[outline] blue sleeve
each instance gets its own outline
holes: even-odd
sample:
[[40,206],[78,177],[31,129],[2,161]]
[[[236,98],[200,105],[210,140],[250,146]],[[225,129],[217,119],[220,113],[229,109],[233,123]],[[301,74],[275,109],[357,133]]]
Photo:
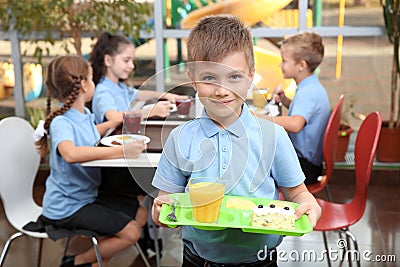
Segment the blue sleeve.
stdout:
[[167,192],[172,193],[184,192],[187,182],[187,176],[190,176],[190,173],[185,173],[180,165],[182,161],[186,161],[182,158],[182,153],[177,149],[178,145],[177,143],[179,139],[174,138],[174,132],[177,132],[175,128],[171,133],[168,138],[163,148],[163,151],[159,162],[157,168],[154,178],[153,177],[152,185],[159,189]]
[[100,123],[105,121],[105,113],[110,110],[118,110],[117,105],[115,102],[114,97],[112,91],[105,86],[99,83],[96,87],[94,95],[92,101],[92,110],[95,115],[95,120],[96,124]]
[[299,91],[295,96],[294,100],[291,105],[290,110],[290,116],[297,115],[301,116],[308,122],[315,112],[316,109],[317,111],[317,106],[319,105],[317,97],[312,93],[312,90],[308,90],[308,88],[303,88],[303,90]]
[[303,173],[294,148],[286,132],[281,126],[276,128],[277,135],[277,139],[276,150],[274,160],[272,167],[272,175],[276,181],[278,186],[287,187],[292,187],[297,186],[302,183],[305,179],[304,173]]
[[73,126],[65,117],[61,116],[56,116],[51,123],[50,127],[51,145],[55,148],[57,148],[61,141],[70,141],[75,143],[75,135],[74,131]]

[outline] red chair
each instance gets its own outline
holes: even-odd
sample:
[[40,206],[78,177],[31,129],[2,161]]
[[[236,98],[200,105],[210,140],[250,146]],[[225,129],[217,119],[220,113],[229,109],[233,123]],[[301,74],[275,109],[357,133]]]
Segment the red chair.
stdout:
[[326,171],[324,176],[322,176],[322,179],[315,183],[307,185],[308,190],[313,194],[319,192],[325,188],[327,196],[329,201],[332,201],[331,195],[328,186],[328,182],[333,173],[337,141],[338,137],[338,133],[340,125],[342,110],[342,106],[344,99],[343,93],[339,98],[330,116],[329,120],[327,124],[323,142],[323,155],[325,166]]
[[[322,209],[322,215],[314,230],[321,231],[338,231],[345,234],[348,241],[351,237],[354,245],[354,249],[358,251],[358,244],[354,235],[349,231],[348,227],[353,225],[361,219],[364,213],[366,205],[368,188],[374,157],[380,133],[382,120],[380,114],[377,112],[371,112],[362,123],[359,129],[355,145],[355,166],[356,192],[354,197],[350,203],[342,204],[332,202],[319,199],[317,200]],[[326,238],[324,234],[324,240],[325,248],[328,249]],[[328,262],[330,267],[330,261],[328,257]],[[360,265],[359,258],[358,259],[358,266]]]

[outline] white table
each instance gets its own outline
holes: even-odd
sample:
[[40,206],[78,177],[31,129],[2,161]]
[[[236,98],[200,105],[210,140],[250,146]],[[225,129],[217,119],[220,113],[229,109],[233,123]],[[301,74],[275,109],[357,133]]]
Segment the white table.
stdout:
[[142,153],[137,159],[133,159],[119,158],[115,159],[97,160],[85,162],[81,164],[82,166],[87,167],[138,167],[145,168],[152,167],[156,168],[158,164],[161,154],[162,153]]
[[[184,120],[147,120],[141,122],[143,134],[147,136],[151,139],[148,149],[160,150],[156,152],[145,152],[140,155],[137,159],[131,159],[121,158],[115,159],[99,160],[89,161],[81,164],[82,166],[87,167],[126,167],[147,168],[151,167],[156,168],[158,164],[161,154],[162,145],[172,129],[186,122]],[[162,131],[163,137],[161,134]]]
[[[146,152],[141,154],[137,159],[133,159],[119,158],[115,159],[99,160],[89,161],[81,164],[82,166],[87,167],[128,167],[143,168],[139,170],[149,171],[144,168],[156,168],[160,159],[161,153],[148,153]],[[159,233],[157,227],[153,227],[153,234],[155,242],[154,241],[156,252],[156,266],[159,267],[160,265],[160,251],[158,245]]]

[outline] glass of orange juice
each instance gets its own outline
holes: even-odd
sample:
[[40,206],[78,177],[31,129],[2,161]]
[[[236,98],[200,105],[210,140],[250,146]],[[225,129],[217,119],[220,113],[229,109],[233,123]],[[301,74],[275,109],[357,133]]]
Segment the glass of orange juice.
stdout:
[[252,92],[253,101],[253,105],[258,109],[264,109],[266,105],[268,96],[268,89],[262,89],[254,88]]
[[212,223],[217,222],[222,201],[224,196],[225,188],[225,182],[218,178],[202,177],[198,177],[194,178],[191,178],[188,183],[189,187],[190,200],[192,205],[193,219],[198,222]]

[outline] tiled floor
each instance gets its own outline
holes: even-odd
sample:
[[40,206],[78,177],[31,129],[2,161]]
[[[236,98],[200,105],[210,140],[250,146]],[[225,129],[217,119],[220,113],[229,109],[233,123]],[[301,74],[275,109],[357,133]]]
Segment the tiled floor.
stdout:
[[[370,184],[367,207],[363,218],[355,225],[349,228],[358,239],[362,259],[362,266],[399,266],[400,258],[400,207],[399,203],[400,181],[400,172],[390,172],[381,171],[373,173]],[[279,253],[280,259],[279,266],[327,266],[324,254],[324,246],[321,232],[314,232],[300,237],[286,237],[279,247]],[[8,255],[4,266],[16,266],[21,267],[33,265],[37,258],[38,243],[36,239],[21,237],[14,242]],[[336,171],[330,186],[333,199],[337,202],[345,202],[351,199],[355,190],[351,171]],[[43,253],[42,266],[58,266],[62,252],[63,246],[63,241],[54,242],[50,240],[45,240]],[[125,266],[143,266],[140,260],[135,261],[137,253],[134,247],[118,255],[109,263],[108,267]],[[341,251],[338,247],[339,237],[337,233],[328,233],[329,250],[333,260],[333,266],[341,266]],[[0,217],[0,248],[4,245],[5,241],[15,231],[6,220],[3,210],[1,208]],[[371,261],[377,257],[384,257],[389,258],[395,256],[398,262],[381,262]],[[40,197],[44,189],[38,186],[35,190],[35,195]],[[325,193],[321,192],[318,196],[325,199]],[[167,254],[174,254],[169,247]],[[344,266],[348,265],[346,260]]]
[[[381,184],[371,183],[369,190],[367,206],[364,215],[361,220],[349,228],[357,238],[359,246],[361,262],[362,266],[399,266],[400,258],[400,224],[398,223],[400,218],[400,208],[398,205],[400,184]],[[326,257],[322,234],[321,232],[313,232],[302,237],[286,237],[280,247],[283,254],[280,266],[293,266],[295,261],[296,266],[320,266],[324,264],[327,266]],[[343,241],[336,232],[328,232],[328,251],[331,251],[332,262],[332,266],[341,266],[340,260],[343,254],[339,247]],[[338,184],[331,184],[330,187],[334,201],[339,202],[345,202],[350,200],[354,191],[354,186],[351,184],[342,183]],[[386,258],[387,259],[396,257],[397,262],[378,262],[375,260]],[[303,260],[313,253],[314,257],[309,260]],[[320,192],[320,197],[326,197]]]

